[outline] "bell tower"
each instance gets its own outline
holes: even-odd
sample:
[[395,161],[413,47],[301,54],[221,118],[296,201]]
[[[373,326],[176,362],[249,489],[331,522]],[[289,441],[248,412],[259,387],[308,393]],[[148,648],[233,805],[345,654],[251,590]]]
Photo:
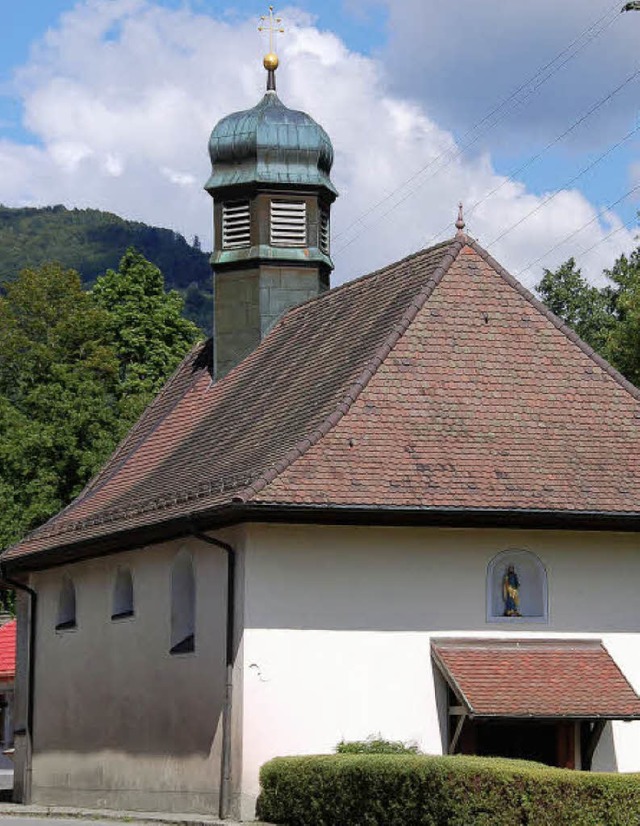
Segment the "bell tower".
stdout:
[[269,18],[262,18],[262,28],[270,32],[270,50],[264,59],[267,78],[265,95],[254,108],[226,116],[214,127],[209,144],[212,172],[205,187],[214,200],[214,247],[211,259],[214,283],[214,379],[219,380],[252,351],[282,314],[289,308],[327,289],[333,265],[330,255],[330,211],[337,194],[330,178],[334,149],[326,132],[306,113],[287,108],[276,95],[276,74],[278,59],[273,50],[273,33],[282,29],[271,8]]

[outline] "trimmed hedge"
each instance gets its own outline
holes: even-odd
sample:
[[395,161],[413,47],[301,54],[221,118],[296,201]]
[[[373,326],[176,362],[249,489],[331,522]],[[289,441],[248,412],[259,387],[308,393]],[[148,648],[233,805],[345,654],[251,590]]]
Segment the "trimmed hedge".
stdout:
[[417,755],[337,755],[275,758],[261,768],[261,791],[256,812],[259,819],[288,826],[640,826],[640,775],[600,774],[557,769],[523,761],[462,756],[440,757]]

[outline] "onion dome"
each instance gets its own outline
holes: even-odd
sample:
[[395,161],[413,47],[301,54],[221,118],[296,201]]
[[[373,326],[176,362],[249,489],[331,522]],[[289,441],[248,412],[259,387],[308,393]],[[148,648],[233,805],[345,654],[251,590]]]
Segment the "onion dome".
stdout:
[[287,108],[279,99],[274,89],[269,89],[261,101],[251,109],[234,113],[221,119],[213,130],[208,144],[212,167],[212,173],[204,188],[211,193],[221,188],[249,184],[286,185],[323,187],[336,196],[337,192],[330,179],[330,173],[333,162],[333,148],[326,131],[306,113]]

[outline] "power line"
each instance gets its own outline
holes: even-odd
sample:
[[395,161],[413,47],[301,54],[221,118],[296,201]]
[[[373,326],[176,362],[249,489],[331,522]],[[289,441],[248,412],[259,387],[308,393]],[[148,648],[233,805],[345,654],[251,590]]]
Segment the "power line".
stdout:
[[640,130],[640,123],[619,141],[615,144],[611,146],[603,153],[583,168],[575,175],[564,183],[554,192],[544,199],[531,210],[512,225],[506,229],[485,246],[489,249],[524,223],[531,217],[549,204],[564,191],[570,187],[578,180],[621,146],[631,137]]
[[580,257],[582,258],[590,253],[594,249],[621,231],[630,229],[633,225],[637,223],[637,218],[635,218],[618,227],[610,232],[601,239],[585,250],[579,253]]
[[[638,184],[624,194],[619,198],[602,209],[590,220],[573,232],[566,236],[540,256],[532,261],[517,273],[515,277],[519,277],[569,241],[578,235],[588,227],[596,222],[609,211],[635,193],[640,190],[640,184]],[[614,231],[610,233],[587,250],[580,254],[585,254],[590,251],[609,237],[617,232],[621,231],[623,227],[619,227]]]
[[[512,171],[495,187],[487,193],[470,207],[465,209],[467,218],[474,214],[480,205],[484,203],[509,183],[515,183],[514,177],[519,174],[541,158],[544,154],[563,140],[592,115],[607,103],[626,86],[640,75],[640,69],[638,69],[617,87],[594,105],[563,132],[555,138],[537,153],[531,156],[523,163]],[[640,123],[616,144],[610,147],[600,156],[586,167],[566,184],[564,186],[568,186],[600,162],[635,134],[640,128]],[[431,245],[441,236],[450,230],[450,222],[436,234],[429,239],[427,246]],[[503,235],[509,233],[516,225],[503,233]],[[491,243],[494,243],[503,236],[500,236]]]
[[[430,178],[439,172],[455,159],[461,156],[464,151],[478,141],[482,135],[497,125],[509,112],[491,120],[514,100],[513,108],[520,106],[538,89],[617,19],[619,2],[615,2],[607,11],[579,35],[564,49],[550,61],[539,69],[534,75],[523,83],[496,107],[464,133],[463,139],[479,130],[482,125],[487,124],[486,128],[469,141],[461,143],[460,148],[447,150],[440,153],[396,188],[366,210],[335,236],[335,240],[345,235],[377,209],[403,190],[407,186],[421,176],[437,162],[448,157],[446,163],[439,167]],[[402,203],[418,189],[414,188],[391,207],[394,209]],[[350,245],[362,232],[358,232],[348,241],[337,249],[338,252]],[[558,65],[553,66],[586,37],[584,41]],[[599,25],[610,16],[615,8],[616,14],[597,30]],[[517,100],[518,95],[526,89],[526,93],[521,99]],[[380,218],[384,217],[392,210],[387,210]]]
[[[485,246],[490,248],[533,215],[546,206],[564,191],[616,150],[640,130],[640,123],[619,141],[606,149],[602,154],[590,162],[575,175],[567,181],[557,190],[541,202],[528,213]],[[568,134],[594,112],[600,108],[629,83],[640,75],[640,69],[638,69],[613,91],[595,105],[584,115],[568,128],[563,135]],[[390,207],[380,218],[384,217],[413,193],[411,191],[400,201]],[[337,249],[341,251],[351,244],[359,235],[355,235],[347,244]],[[489,197],[488,195],[475,204],[469,214],[474,212],[478,205]],[[443,229],[428,242],[427,246],[431,245],[434,239],[443,233]],[[493,192],[497,191],[511,179],[510,177],[498,186]],[[551,144],[558,143],[558,139]]]

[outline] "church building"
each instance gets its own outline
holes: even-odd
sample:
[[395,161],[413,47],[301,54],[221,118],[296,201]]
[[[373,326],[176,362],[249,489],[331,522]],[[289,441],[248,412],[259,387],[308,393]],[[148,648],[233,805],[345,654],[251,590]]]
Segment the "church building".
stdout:
[[71,505],[6,552],[1,559],[2,578],[18,590],[18,664],[15,721],[16,797],[25,802],[133,810],[211,813],[252,819],[262,764],[274,756],[331,752],[339,741],[376,736],[414,742],[426,753],[502,755],[584,770],[640,772],[640,393],[547,309],[466,233],[461,214],[449,240],[331,290],[330,213],[337,192],[330,178],[334,152],[328,135],[309,115],[286,108],[275,93],[276,56],[266,56],[267,92],[254,109],[229,115],[215,126],[209,144],[215,235],[212,263],[215,299],[214,337],[194,348],[100,472]]

